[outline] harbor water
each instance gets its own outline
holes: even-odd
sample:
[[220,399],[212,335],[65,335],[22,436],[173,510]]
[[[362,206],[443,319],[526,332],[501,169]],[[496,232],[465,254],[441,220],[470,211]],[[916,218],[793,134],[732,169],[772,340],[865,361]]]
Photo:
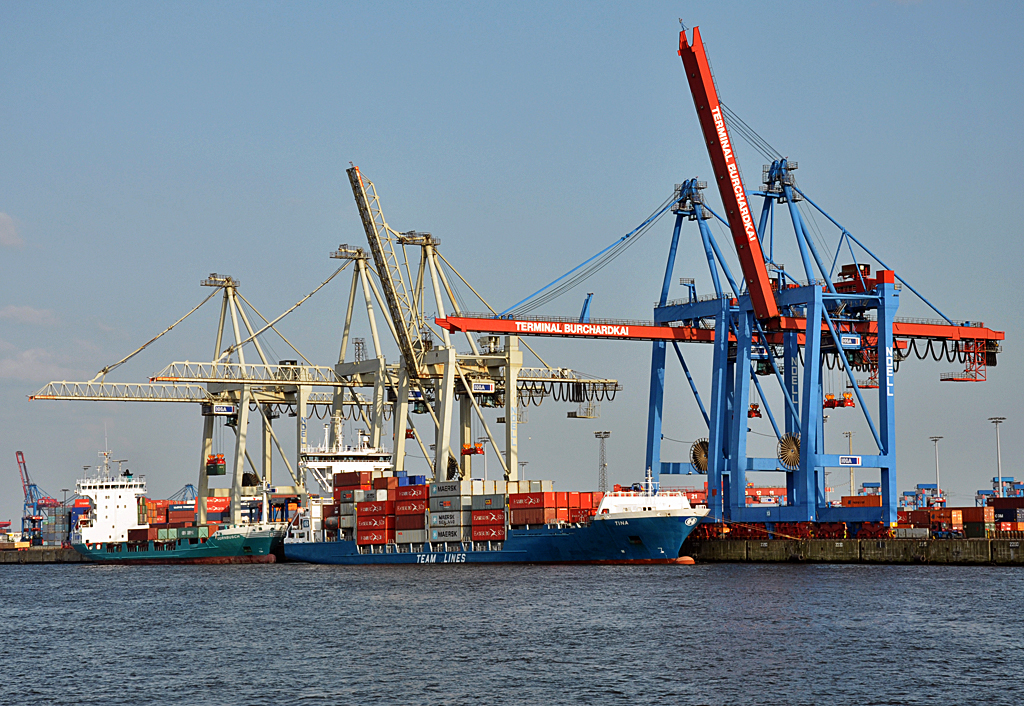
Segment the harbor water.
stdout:
[[993,567],[737,564],[682,566],[316,566],[303,564],[135,567],[75,564],[0,566],[0,665],[0,704],[162,704],[766,704],[1011,704],[1024,702],[1019,656],[1024,645],[1024,567]]

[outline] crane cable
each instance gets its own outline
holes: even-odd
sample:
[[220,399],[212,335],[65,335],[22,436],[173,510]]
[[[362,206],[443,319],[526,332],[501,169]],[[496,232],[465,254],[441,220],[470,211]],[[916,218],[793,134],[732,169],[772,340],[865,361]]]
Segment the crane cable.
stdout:
[[214,289],[203,301],[186,314],[133,352],[119,361],[111,365],[102,368],[90,382],[96,382],[99,378],[104,377],[109,372],[128,361],[171,330],[210,300],[214,295],[218,293],[219,289]]
[[502,312],[498,316],[518,316],[532,311],[566,293],[602,269],[640,239],[669,209],[677,200],[674,196],[670,196],[636,228],[624,235],[612,244],[528,297]]

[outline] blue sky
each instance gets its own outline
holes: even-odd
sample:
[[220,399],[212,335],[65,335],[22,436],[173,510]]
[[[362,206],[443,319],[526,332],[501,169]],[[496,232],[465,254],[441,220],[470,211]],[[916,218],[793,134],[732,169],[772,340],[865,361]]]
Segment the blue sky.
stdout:
[[[269,317],[287,308],[335,269],[326,254],[341,242],[364,242],[344,171],[352,160],[378,185],[388,220],[399,230],[427,230],[442,239],[441,251],[495,305],[510,305],[634,227],[685,177],[709,178],[710,167],[676,50],[679,17],[701,27],[723,100],[781,152],[798,162],[801,187],[952,317],[983,321],[1007,332],[1006,352],[984,386],[938,384],[950,364],[908,361],[899,374],[898,429],[901,490],[933,477],[930,435],[942,434],[943,481],[964,505],[995,471],[994,437],[986,417],[1002,414],[1004,474],[1019,476],[1020,424],[1013,412],[1022,390],[1019,361],[1021,240],[1018,219],[1022,84],[1021,9],[1012,3],[724,3],[312,4],[11,3],[0,7],[0,345],[0,519],[21,514],[14,451],[24,450],[35,479],[52,494],[71,486],[108,436],[115,455],[148,476],[153,496],[165,496],[196,478],[200,417],[192,406],[29,402],[25,397],[51,379],[82,380],[134,349],[203,299],[198,281],[213,270],[234,275],[248,299]],[[622,380],[626,391],[594,421],[567,421],[563,404],[533,409],[520,446],[531,477],[554,477],[562,488],[590,488],[596,483],[596,428],[610,428],[610,475],[618,482],[642,475],[649,344],[545,341],[536,344],[551,363]],[[670,226],[666,219],[599,276],[543,309],[548,314],[576,314],[585,292],[594,291],[594,316],[648,319],[660,287]],[[336,358],[348,280],[343,276],[286,320],[283,328],[310,359],[329,364]],[[140,382],[172,360],[210,358],[216,312],[209,306],[110,378]],[[674,370],[665,434],[684,443],[703,435],[697,410]],[[676,275],[704,277],[696,231],[687,231]],[[829,444],[839,444],[846,428],[869,435],[848,409],[830,418]],[[762,159],[738,142],[748,188],[756,187]],[[701,388],[707,388],[707,351],[688,351]],[[663,458],[683,458],[688,444],[665,441]],[[906,296],[900,314],[928,315]]]

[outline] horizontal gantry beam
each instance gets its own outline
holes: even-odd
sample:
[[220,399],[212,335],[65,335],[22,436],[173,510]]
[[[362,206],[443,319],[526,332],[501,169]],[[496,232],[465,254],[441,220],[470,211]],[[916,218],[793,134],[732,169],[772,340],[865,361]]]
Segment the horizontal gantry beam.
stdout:
[[[714,342],[714,329],[697,326],[679,325],[676,321],[661,323],[618,320],[600,320],[584,324],[569,318],[547,317],[535,317],[530,320],[457,316],[435,319],[436,324],[454,332],[476,332],[525,336],[625,340],[655,340],[709,343]],[[893,334],[896,339],[922,339],[962,341],[1003,341],[1006,334],[973,322],[948,323],[922,319],[898,319],[894,323]],[[765,330],[770,343],[782,343],[782,334],[789,331],[806,332],[806,318],[783,316],[768,321]],[[878,335],[877,321],[836,321],[838,332]],[[710,309],[692,318],[712,315]],[[822,331],[827,333],[827,323],[821,322]]]

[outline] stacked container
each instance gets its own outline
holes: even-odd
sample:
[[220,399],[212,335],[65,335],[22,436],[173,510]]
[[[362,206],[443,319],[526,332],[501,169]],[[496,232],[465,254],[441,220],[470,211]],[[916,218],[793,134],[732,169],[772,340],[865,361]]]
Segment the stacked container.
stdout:
[[[429,486],[424,483],[399,485],[395,493],[395,524],[396,534],[395,541],[400,544],[424,544],[427,540],[426,519],[429,506]],[[414,478],[419,479],[424,477],[419,476]]]
[[[372,486],[373,472],[368,471],[337,473],[333,479],[333,514],[338,518],[339,538],[344,539],[356,539],[356,504],[367,501],[366,494],[373,490]],[[372,499],[376,499],[375,490]]]
[[586,523],[595,515],[604,493],[573,492],[536,492],[509,494],[509,508],[511,512],[511,526],[518,527],[556,523]]
[[952,508],[952,510],[958,510],[962,515],[964,535],[968,538],[987,538],[990,532],[996,531],[995,508],[984,505],[984,507],[974,507]]

